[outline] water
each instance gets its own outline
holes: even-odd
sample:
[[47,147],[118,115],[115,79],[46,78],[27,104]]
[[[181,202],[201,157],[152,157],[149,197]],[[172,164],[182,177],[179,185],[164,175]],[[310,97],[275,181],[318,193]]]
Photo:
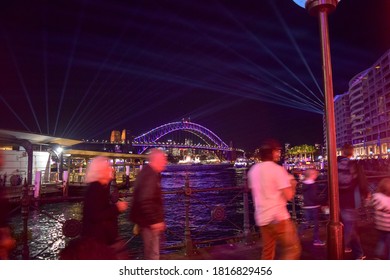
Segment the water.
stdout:
[[[187,177],[193,192],[190,197],[189,218],[192,237],[195,242],[204,240],[236,235],[242,232],[243,224],[243,204],[242,194],[239,190],[229,191],[221,190],[230,187],[241,186],[245,185],[245,177],[246,169],[236,169],[226,165],[188,165],[184,166],[168,166],[167,170],[162,173],[162,190],[172,192],[164,195],[167,229],[164,238],[164,247],[177,246],[182,244],[184,239],[186,204],[186,197],[182,192]],[[42,204],[39,208],[31,208],[28,223],[30,259],[58,259],[58,254],[66,245],[70,238],[64,236],[62,232],[63,223],[69,219],[81,220],[82,214],[82,202]],[[141,246],[141,241],[139,237],[132,237],[132,226],[128,220],[128,211],[119,216],[120,236],[127,240],[130,251],[137,251]],[[23,226],[20,210],[12,216],[11,223],[19,245],[12,253],[11,258],[16,259],[22,259],[22,245],[21,238]],[[220,212],[226,218],[222,220],[214,220],[212,214],[216,206]],[[195,192],[206,189],[212,189],[206,192]]]

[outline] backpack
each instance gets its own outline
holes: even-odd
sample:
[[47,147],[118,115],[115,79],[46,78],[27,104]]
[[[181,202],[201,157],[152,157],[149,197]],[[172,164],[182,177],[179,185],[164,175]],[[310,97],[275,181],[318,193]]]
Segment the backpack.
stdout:
[[340,157],[339,159],[338,157],[338,178],[339,188],[343,190],[343,189],[354,188],[356,185],[358,181],[358,172],[356,163],[344,157]]
[[338,176],[339,188],[341,191],[350,189],[351,187],[355,193],[355,201],[356,205],[361,205],[361,201],[367,198],[369,192],[368,189],[368,182],[365,174],[363,169],[361,165],[358,161],[353,160],[343,157],[338,157]]

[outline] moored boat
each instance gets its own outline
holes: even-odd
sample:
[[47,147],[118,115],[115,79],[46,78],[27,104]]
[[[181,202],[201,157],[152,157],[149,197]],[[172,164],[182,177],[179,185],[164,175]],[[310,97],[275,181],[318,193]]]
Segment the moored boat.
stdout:
[[246,158],[240,157],[236,159],[233,166],[236,168],[246,168],[252,165],[251,161]]

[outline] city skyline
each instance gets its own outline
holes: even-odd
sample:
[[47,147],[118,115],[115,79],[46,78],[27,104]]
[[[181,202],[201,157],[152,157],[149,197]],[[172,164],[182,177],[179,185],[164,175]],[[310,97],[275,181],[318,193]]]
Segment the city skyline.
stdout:
[[[232,141],[235,147],[253,151],[262,139],[273,137],[293,145],[323,143],[322,112],[323,108],[321,54],[318,20],[291,0],[231,2],[227,1],[140,1],[129,4],[124,1],[20,1],[5,2],[0,12],[2,63],[0,67],[2,78],[0,84],[1,128],[19,130],[75,139],[109,139],[111,130],[129,129],[133,135],[139,135],[165,123],[174,122],[186,118],[211,130],[228,143]],[[347,91],[349,81],[358,73],[370,67],[390,46],[390,22],[385,16],[390,10],[390,1],[378,0],[368,6],[364,0],[341,0],[335,12],[329,15],[329,27],[333,72],[334,92],[336,96]]]

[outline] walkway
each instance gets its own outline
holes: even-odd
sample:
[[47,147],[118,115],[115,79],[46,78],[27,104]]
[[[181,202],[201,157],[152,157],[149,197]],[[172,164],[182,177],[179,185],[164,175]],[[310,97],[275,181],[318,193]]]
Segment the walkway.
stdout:
[[[261,247],[261,239],[257,239],[253,243],[249,244],[240,243],[228,244],[202,248],[197,250],[191,255],[186,256],[183,252],[161,255],[161,259],[166,260],[253,260],[260,259]],[[303,249],[301,259],[304,260],[327,260],[327,246],[313,246],[312,243],[311,230],[307,230],[301,241]],[[377,238],[377,234],[372,224],[365,222],[360,225],[360,234],[362,245],[368,260],[375,258],[374,251]],[[326,240],[326,224],[320,227],[320,233],[322,240]],[[349,260],[353,259],[352,253],[346,253],[344,259]]]

